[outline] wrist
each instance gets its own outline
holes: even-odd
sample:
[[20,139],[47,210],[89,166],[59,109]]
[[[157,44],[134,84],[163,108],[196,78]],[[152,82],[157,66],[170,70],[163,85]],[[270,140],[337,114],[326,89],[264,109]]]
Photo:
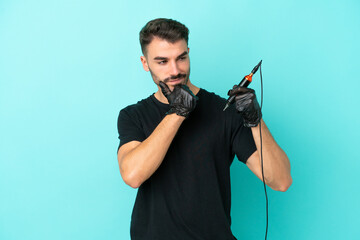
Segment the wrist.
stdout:
[[170,113],[169,113],[165,116],[168,117],[170,119],[175,120],[173,121],[181,122],[185,120],[187,118],[184,116],[179,115],[174,112]]
[[175,115],[180,116],[186,118],[187,118],[190,113],[190,110],[185,108],[186,107],[172,107],[166,114],[168,115],[176,113],[175,114]]
[[250,109],[253,111],[246,111],[242,112],[242,114],[244,121],[244,126],[247,127],[257,127],[262,118],[262,113],[260,108],[256,108],[254,109]]

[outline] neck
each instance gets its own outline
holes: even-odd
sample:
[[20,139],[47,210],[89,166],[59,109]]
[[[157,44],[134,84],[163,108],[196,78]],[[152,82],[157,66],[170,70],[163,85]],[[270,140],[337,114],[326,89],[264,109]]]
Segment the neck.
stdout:
[[[163,103],[168,104],[169,104],[169,103],[167,99],[163,94],[160,87],[158,85],[158,90],[154,95],[156,99]],[[190,82],[190,79],[187,84],[187,85],[191,91],[192,91],[194,95],[197,95],[200,89],[200,88],[197,87]]]

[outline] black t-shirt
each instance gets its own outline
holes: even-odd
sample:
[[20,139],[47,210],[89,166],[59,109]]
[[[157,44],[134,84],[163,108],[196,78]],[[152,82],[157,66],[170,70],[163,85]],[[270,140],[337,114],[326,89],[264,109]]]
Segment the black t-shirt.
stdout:
[[[173,140],[163,161],[160,166],[149,179],[142,183],[138,190],[131,218],[131,240],[235,240],[230,228],[231,223],[230,210],[231,206],[230,167],[235,155],[244,163],[256,150],[251,129],[244,127],[241,115],[237,113],[233,105],[224,112],[223,110],[226,100],[201,88],[197,95],[199,98],[196,108],[182,124]],[[119,147],[130,141],[144,141],[162,120],[169,109],[169,105],[159,102],[152,94],[151,96],[121,110],[118,119],[118,127],[120,142]]]

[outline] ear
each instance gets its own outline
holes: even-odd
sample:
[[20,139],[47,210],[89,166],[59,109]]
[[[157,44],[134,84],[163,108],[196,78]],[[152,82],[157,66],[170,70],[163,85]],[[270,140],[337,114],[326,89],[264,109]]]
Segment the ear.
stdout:
[[188,52],[189,54],[189,48],[187,48]]
[[147,61],[145,57],[143,56],[141,56],[140,59],[142,63],[143,67],[145,71],[149,71],[149,69]]

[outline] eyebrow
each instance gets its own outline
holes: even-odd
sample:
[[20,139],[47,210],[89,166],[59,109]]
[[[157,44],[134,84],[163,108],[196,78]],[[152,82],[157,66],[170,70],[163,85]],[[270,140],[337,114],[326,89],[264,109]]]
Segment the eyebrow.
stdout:
[[[158,56],[153,59],[155,60],[166,60],[169,58],[165,57]],[[188,53],[189,52],[185,51],[183,53],[179,55],[176,59],[178,59],[182,57],[187,55]]]

